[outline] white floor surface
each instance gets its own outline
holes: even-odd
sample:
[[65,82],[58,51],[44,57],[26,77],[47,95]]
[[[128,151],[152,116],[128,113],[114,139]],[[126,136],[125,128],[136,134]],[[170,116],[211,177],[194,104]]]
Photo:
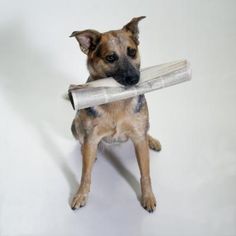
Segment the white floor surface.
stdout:
[[[236,236],[236,29],[236,1],[189,1],[185,0],[173,1],[94,1],[32,1],[28,0],[16,1],[4,1],[0,2],[0,172],[0,236],[70,236],[75,235],[88,236],[92,235],[197,236]],[[150,214],[142,209],[136,197],[140,195],[139,172],[131,142],[110,148],[105,152],[99,153],[93,172],[92,188],[87,206],[75,212],[70,209],[69,203],[78,186],[81,172],[81,161],[80,146],[73,138],[70,132],[70,126],[74,113],[70,104],[61,98],[70,83],[83,83],[87,77],[85,58],[74,39],[68,37],[72,31],[92,28],[102,31],[120,28],[134,16],[147,15],[147,18],[140,23],[140,48],[143,67],[154,65],[186,57],[191,62],[193,73],[192,81],[148,94],[147,98],[150,112],[150,133],[161,140],[163,149],[160,153],[150,152],[153,188],[158,200],[157,212]]]

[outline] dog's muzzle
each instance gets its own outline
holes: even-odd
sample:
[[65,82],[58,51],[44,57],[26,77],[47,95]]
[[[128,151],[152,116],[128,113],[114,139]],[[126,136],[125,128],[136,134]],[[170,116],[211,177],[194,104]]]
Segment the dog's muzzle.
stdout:
[[140,73],[134,73],[136,74],[130,75],[114,76],[115,80],[119,83],[125,86],[132,86],[138,83],[140,78]]
[[130,76],[126,77],[124,81],[124,85],[131,86],[137,84],[139,81],[139,76],[138,75],[136,76]]
[[140,72],[138,68],[136,68],[128,62],[126,61],[124,61],[119,68],[119,69],[111,73],[108,73],[107,75],[114,78],[117,82],[125,86],[132,86],[138,83],[140,78]]

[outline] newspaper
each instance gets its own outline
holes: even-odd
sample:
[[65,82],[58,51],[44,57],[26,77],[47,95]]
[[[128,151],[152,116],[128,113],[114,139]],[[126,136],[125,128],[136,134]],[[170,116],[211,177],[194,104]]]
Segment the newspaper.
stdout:
[[122,85],[117,82],[112,78],[107,78],[94,81],[81,85],[72,85],[69,87],[68,94],[72,105],[75,110],[78,110],[94,106],[108,103],[129,98],[159,89],[171,86],[191,79],[191,69],[189,64],[187,60],[181,60],[154,66],[147,68],[141,70],[139,83],[133,86],[126,87]]

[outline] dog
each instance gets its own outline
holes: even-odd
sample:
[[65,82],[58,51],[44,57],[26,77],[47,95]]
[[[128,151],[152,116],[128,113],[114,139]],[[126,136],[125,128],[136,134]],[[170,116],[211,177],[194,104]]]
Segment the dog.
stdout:
[[[140,180],[142,196],[141,197],[141,205],[149,212],[153,212],[156,207],[156,200],[152,190],[149,166],[149,148],[157,151],[161,150],[160,142],[152,137],[148,134],[149,124],[149,117],[147,103],[144,95],[140,95],[136,97],[84,109],[78,111],[72,123],[71,129],[74,136],[81,143],[82,163],[83,163],[81,180],[79,188],[72,201],[71,208],[74,210],[84,206],[87,201],[90,189],[92,168],[95,160],[99,143],[102,141],[109,143],[125,142],[130,138],[134,145],[141,176]],[[139,41],[139,33],[138,22],[146,17],[142,16],[133,19],[121,29],[101,33],[95,30],[74,31],[70,37],[75,37],[79,44],[80,48],[87,56],[87,67],[90,74],[88,81],[96,80],[108,77],[112,77],[118,82],[124,86],[131,86],[137,84],[140,78],[140,57],[138,49]]]

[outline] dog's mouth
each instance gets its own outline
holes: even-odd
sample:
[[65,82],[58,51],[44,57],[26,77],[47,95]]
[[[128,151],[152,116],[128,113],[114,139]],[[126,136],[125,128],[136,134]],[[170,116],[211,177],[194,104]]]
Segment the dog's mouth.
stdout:
[[[107,75],[107,77],[112,77],[119,83],[124,86],[132,86],[137,85],[140,79],[140,71],[136,69],[133,67],[129,66],[129,68],[124,70],[125,69],[119,69],[115,71],[109,72],[105,75]],[[126,66],[128,66],[127,63]]]
[[124,86],[133,86],[137,84],[138,84],[138,83],[140,79],[140,73],[138,70],[138,72],[132,75],[122,75],[124,74],[118,75],[120,74],[114,74],[110,76],[112,77],[119,83]]
[[139,81],[139,76],[134,76],[136,77],[131,77],[119,78],[117,79],[115,78],[116,81],[121,84],[125,86],[132,86],[136,85]]

